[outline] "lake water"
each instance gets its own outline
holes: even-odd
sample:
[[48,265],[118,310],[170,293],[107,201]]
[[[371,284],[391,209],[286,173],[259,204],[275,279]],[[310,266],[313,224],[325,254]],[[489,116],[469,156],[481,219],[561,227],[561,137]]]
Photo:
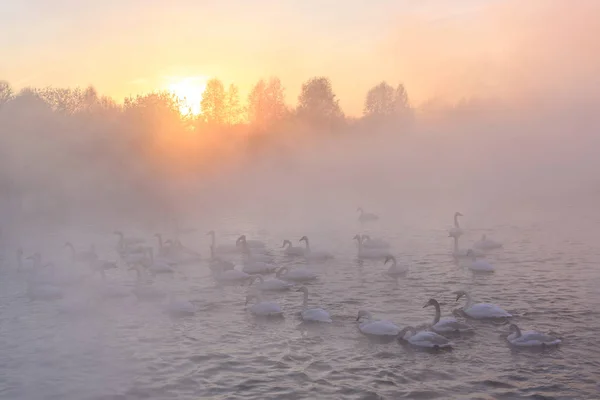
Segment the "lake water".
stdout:
[[[266,227],[241,217],[218,220],[219,241],[233,241],[237,232],[267,241],[280,265],[304,264],[281,256],[280,241],[309,235],[313,249],[325,249],[335,253],[335,260],[311,266],[318,274],[318,280],[308,284],[310,304],[328,309],[334,322],[327,326],[304,326],[296,314],[301,308],[302,294],[293,291],[265,296],[283,306],[286,318],[276,321],[259,321],[243,310],[247,287],[216,287],[206,263],[178,267],[175,277],[157,276],[153,285],[199,304],[196,316],[169,318],[155,302],[138,302],[134,296],[99,301],[95,295],[102,282],[98,276],[66,289],[65,300],[31,301],[27,296],[24,274],[15,270],[14,248],[6,245],[0,283],[0,398],[5,399],[221,399],[590,399],[600,398],[599,372],[600,302],[600,219],[593,208],[539,209],[529,207],[518,213],[497,214],[483,223],[468,227],[461,244],[467,246],[484,233],[504,243],[504,249],[490,253],[488,258],[496,267],[496,273],[478,276],[454,263],[444,223],[434,226],[411,223],[396,225],[382,222],[369,227],[367,231],[391,241],[399,262],[411,264],[408,276],[395,280],[387,277],[382,262],[357,263],[355,245],[350,238],[360,229],[353,224],[324,229],[316,224],[304,231]],[[389,319],[402,326],[430,321],[435,311],[422,307],[430,297],[441,302],[443,316],[465,303],[456,303],[452,291],[467,289],[475,300],[494,302],[513,314],[517,325],[557,335],[564,341],[559,348],[536,351],[511,349],[504,340],[509,326],[471,320],[476,334],[455,338],[453,351],[425,352],[397,343],[375,343],[359,333],[355,321],[358,309],[370,310],[377,318]],[[113,235],[91,230],[72,238],[72,232],[60,231],[42,235],[36,239],[60,270],[69,268],[62,246],[68,236],[81,247],[93,240],[104,257],[115,258]],[[122,269],[108,273],[107,282],[131,286],[135,284],[135,273]],[[185,244],[203,251],[209,242],[203,231],[182,238]],[[79,302],[91,300],[89,309],[64,311],[65,302]],[[153,232],[143,232],[150,242]]]

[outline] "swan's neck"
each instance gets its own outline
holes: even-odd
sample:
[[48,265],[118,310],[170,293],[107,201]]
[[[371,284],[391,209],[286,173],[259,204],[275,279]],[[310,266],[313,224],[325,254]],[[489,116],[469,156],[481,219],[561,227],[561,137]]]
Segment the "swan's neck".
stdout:
[[76,256],[76,252],[74,247],[71,243],[67,243],[66,246],[70,249],[71,253],[71,254],[73,257]]
[[307,250],[310,250],[310,246],[309,241],[307,238],[304,242],[305,242],[305,246]]
[[303,306],[305,309],[308,305],[308,292],[306,291],[304,292],[303,293]]
[[458,241],[458,237],[454,236],[454,251],[457,252],[459,248]]
[[522,334],[520,328],[517,326],[515,324],[513,328],[515,332],[515,338],[517,338],[521,337]]
[[437,324],[440,320],[441,316],[441,312],[440,305],[437,303],[434,304],[435,310],[435,315],[433,323],[433,325]]
[[472,305],[473,301],[469,293],[466,293],[465,295],[466,299],[466,303],[465,308],[466,309],[470,308]]
[[456,228],[460,228],[458,219],[458,215],[455,214],[454,217],[454,224]]
[[215,260],[213,259],[215,259],[214,244],[210,246],[210,251],[211,259]]
[[163,239],[162,241],[162,237],[161,235],[157,235],[157,238],[159,246],[159,250],[163,250],[164,246]]

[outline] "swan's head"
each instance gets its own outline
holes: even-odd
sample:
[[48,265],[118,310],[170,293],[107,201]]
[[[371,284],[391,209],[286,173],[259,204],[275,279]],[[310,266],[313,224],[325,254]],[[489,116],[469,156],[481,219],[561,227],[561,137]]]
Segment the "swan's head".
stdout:
[[466,253],[466,256],[470,257],[474,256],[474,252],[470,249],[468,249]]
[[308,294],[308,289],[304,286],[302,286],[300,287],[294,291],[298,292],[302,292],[306,294]]
[[360,321],[361,319],[370,320],[372,319],[372,316],[370,312],[365,310],[359,310],[356,321]]
[[414,327],[408,326],[404,328],[398,333],[397,339],[403,340],[404,339],[406,334],[409,333],[411,333],[410,337],[416,333],[416,329]]
[[467,292],[463,290],[459,290],[459,291],[452,292],[457,296],[455,301],[457,301],[461,298],[465,296],[467,296]]
[[357,236],[356,234],[353,238],[353,240],[357,240],[359,243],[362,242],[361,236],[357,234]]
[[396,264],[397,262],[395,257],[391,255],[387,255],[385,259],[384,264],[385,266],[388,262],[392,261],[393,264]]
[[521,336],[521,332],[519,327],[515,324],[514,323],[509,325],[509,335],[514,333],[515,335],[516,333],[516,337],[520,337]]
[[264,280],[262,276],[258,275],[254,276],[252,276],[248,279],[250,279],[250,283],[249,284],[251,285],[256,281],[258,280],[260,284],[264,283]]
[[461,216],[462,218],[463,214],[459,212],[455,212],[455,215],[453,216],[457,217]]
[[22,248],[18,248],[16,252],[18,258],[21,258],[22,257],[24,252],[23,252]]
[[283,243],[282,248],[286,247],[286,245],[290,246],[293,244],[288,240],[287,239],[283,241]]
[[65,242],[64,247],[72,247],[72,244],[69,242]]
[[362,207],[358,207],[356,211],[362,213],[363,213],[363,208]]
[[205,234],[207,235],[215,236],[213,235],[215,235],[215,231],[214,230],[210,230],[210,231]]
[[439,307],[439,305],[438,301],[432,298],[433,299],[429,299],[429,301],[422,307],[425,308],[429,306],[435,306]]
[[276,278],[278,278],[282,276],[283,274],[288,272],[289,271],[287,267],[280,267],[276,272]]
[[114,231],[113,234],[116,235],[117,235],[122,237],[123,235],[124,234],[120,231]]
[[488,238],[487,237],[486,234],[482,234],[481,240],[484,241]]
[[302,236],[299,240],[300,242],[304,241],[307,242],[308,240],[307,236]]
[[361,234],[361,238],[364,242],[364,240],[371,240],[370,236],[367,234],[363,234],[362,236]]
[[241,243],[245,243],[246,241],[246,235],[241,235],[236,241],[236,245],[239,245]]

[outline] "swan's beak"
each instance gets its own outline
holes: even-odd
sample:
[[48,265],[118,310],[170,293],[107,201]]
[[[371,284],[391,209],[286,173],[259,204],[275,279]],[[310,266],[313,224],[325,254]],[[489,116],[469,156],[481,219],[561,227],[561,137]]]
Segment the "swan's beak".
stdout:
[[360,317],[361,316],[357,316],[356,321],[359,321]]
[[422,307],[425,308],[429,306],[429,303],[427,303]]

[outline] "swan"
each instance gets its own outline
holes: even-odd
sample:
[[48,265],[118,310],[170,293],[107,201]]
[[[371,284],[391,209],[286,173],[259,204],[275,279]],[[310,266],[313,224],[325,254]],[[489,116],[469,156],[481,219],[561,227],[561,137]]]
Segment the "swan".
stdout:
[[276,278],[280,278],[287,281],[298,282],[305,282],[317,279],[317,275],[313,272],[307,269],[301,268],[295,268],[290,270],[286,267],[281,267],[276,273]]
[[155,274],[166,273],[173,273],[174,271],[172,267],[163,259],[154,259],[154,253],[153,248],[148,249],[150,257],[141,264],[146,267],[148,271],[149,271]]
[[326,251],[321,250],[313,251],[310,247],[309,239],[306,235],[299,239],[300,242],[305,241],[305,252],[304,256],[307,260],[318,261],[323,261],[334,258],[332,254]]
[[369,248],[365,249],[363,246],[363,241],[360,235],[355,235],[352,239],[357,240],[358,244],[358,253],[357,257],[360,259],[379,259],[386,258],[389,254],[388,250],[377,248]]
[[199,261],[201,258],[201,254],[184,246],[179,240],[175,239],[176,240],[169,240],[165,241],[165,246],[167,246],[168,252],[161,257],[166,262],[170,264],[187,263]]
[[220,271],[224,271],[233,270],[235,266],[235,264],[229,261],[221,259],[221,258],[215,256],[214,250],[212,246],[211,245],[210,251],[211,249],[211,257],[209,261],[209,266],[211,270],[211,271],[215,272]]
[[488,237],[484,234],[483,234],[480,240],[474,243],[473,247],[477,249],[486,250],[491,250],[498,249],[503,247],[503,244],[487,238]]
[[182,299],[175,298],[172,294],[169,294],[168,299],[166,303],[163,307],[164,311],[168,314],[172,316],[182,317],[183,316],[190,316],[195,314],[197,310],[195,305],[189,301]]
[[385,266],[391,260],[392,264],[386,273],[391,276],[395,276],[402,275],[406,274],[408,271],[408,267],[406,266],[399,266],[395,257],[391,255],[387,255],[385,259],[384,264]]
[[364,210],[360,207],[358,207],[356,211],[360,213],[358,220],[362,223],[376,221],[379,219],[379,216],[373,213],[364,212]]
[[245,305],[247,306],[249,302],[253,299],[257,301],[255,304],[251,305],[248,309],[251,313],[257,316],[282,316],[283,312],[281,308],[278,304],[271,302],[263,301],[262,302],[257,294],[251,294],[246,297],[246,301]]
[[97,259],[96,259],[89,262],[89,265],[91,269],[93,274],[98,271],[103,279],[105,279],[106,278],[105,273],[107,270],[116,269],[118,268],[117,263],[112,261],[108,261]]
[[72,243],[66,241],[65,247],[69,248],[71,252],[71,258],[73,262],[79,262],[86,263],[91,262],[98,258],[95,250],[95,246],[92,244],[89,250],[76,251]]
[[252,285],[257,279],[259,282],[257,289],[264,291],[282,291],[290,289],[293,285],[293,284],[277,278],[264,280],[261,275],[256,275],[252,280],[250,284]]
[[292,243],[288,240],[284,240],[283,243],[282,248],[285,248],[283,253],[289,256],[301,256],[305,255],[305,248],[301,247],[296,247],[292,246]]
[[514,346],[527,347],[536,347],[555,346],[561,343],[561,340],[552,336],[535,331],[527,331],[521,332],[520,328],[515,324],[511,324],[509,327],[509,334],[507,337],[508,342]]
[[495,268],[487,261],[482,259],[477,259],[477,256],[470,248],[467,252],[467,256],[471,256],[471,259],[467,266],[471,270],[475,272],[494,272]]
[[460,249],[459,247],[458,240],[459,240],[457,236],[448,235],[448,237],[452,237],[454,242],[454,244],[452,256],[455,258],[465,258],[472,257],[472,255],[481,256],[485,255],[484,254],[483,252],[477,249]]
[[458,219],[459,216],[463,216],[464,215],[459,212],[455,212],[454,217],[454,227],[449,230],[449,236],[457,238],[463,235],[464,233],[463,229],[460,227]]
[[369,235],[365,234],[364,233],[361,237],[363,242],[363,247],[368,248],[388,249],[391,247],[390,243],[384,240],[375,238],[376,239],[372,239]]
[[248,261],[250,262],[245,262],[243,266],[242,271],[248,274],[267,274],[272,272],[276,270],[278,267],[272,264],[259,261]]
[[448,348],[452,346],[452,343],[445,337],[431,331],[418,331],[412,327],[405,327],[398,335],[398,340],[403,340],[416,347],[437,349],[444,348]]
[[145,242],[145,240],[141,238],[129,237],[125,237],[123,233],[120,231],[116,231],[113,233],[119,237],[119,241],[117,246],[118,250],[122,250],[127,248],[131,246],[139,245]]
[[214,273],[214,276],[217,281],[222,284],[237,284],[242,283],[250,279],[252,276],[242,271],[234,269],[229,270],[219,270]]
[[237,240],[239,240],[238,244],[240,244],[242,248],[242,252],[244,263],[250,263],[257,262],[268,263],[272,261],[272,257],[267,254],[254,254],[251,249],[248,245],[246,241],[244,236],[242,236]]
[[207,235],[211,236],[211,248],[215,254],[234,254],[240,252],[240,248],[235,244],[224,244],[216,245],[215,235],[215,231],[212,230],[207,233]]
[[255,249],[261,249],[266,247],[265,243],[259,240],[249,239],[246,238],[246,235],[242,235],[236,240],[236,244],[237,244],[242,241],[249,247]]
[[308,322],[318,322],[331,323],[332,321],[330,316],[328,312],[321,308],[308,308],[308,290],[304,285],[296,290],[296,292],[301,292],[304,294],[303,299],[303,310],[301,314],[303,321]]
[[148,283],[143,280],[142,272],[139,267],[130,267],[130,270],[135,270],[137,275],[136,285],[132,291],[138,300],[157,300],[162,299],[166,296],[164,292]]
[[400,328],[396,325],[390,321],[382,320],[373,320],[372,316],[369,312],[364,310],[360,310],[357,317],[356,321],[359,323],[358,327],[361,332],[366,335],[379,336],[396,336],[400,333]]
[[494,304],[488,303],[479,303],[473,304],[472,298],[470,296],[467,292],[462,290],[453,293],[457,295],[456,300],[457,301],[462,297],[466,297],[467,301],[466,305],[462,309],[465,314],[470,317],[475,319],[498,318],[507,318],[513,316],[498,306]]
[[452,333],[469,332],[474,331],[472,327],[466,324],[459,322],[456,318],[452,317],[447,317],[441,318],[441,310],[438,301],[434,299],[430,299],[423,307],[424,308],[431,306],[435,307],[435,316],[431,328],[434,332],[439,333]]

